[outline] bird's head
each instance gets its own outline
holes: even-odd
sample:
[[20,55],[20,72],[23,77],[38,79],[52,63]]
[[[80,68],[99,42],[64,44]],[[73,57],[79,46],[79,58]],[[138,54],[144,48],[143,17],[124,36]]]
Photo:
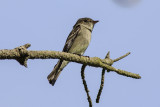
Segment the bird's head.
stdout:
[[93,29],[94,25],[98,22],[100,22],[98,20],[94,21],[93,19],[89,18],[82,18],[78,19],[78,20],[74,26],[74,27],[78,25],[84,26],[85,27],[91,30]]

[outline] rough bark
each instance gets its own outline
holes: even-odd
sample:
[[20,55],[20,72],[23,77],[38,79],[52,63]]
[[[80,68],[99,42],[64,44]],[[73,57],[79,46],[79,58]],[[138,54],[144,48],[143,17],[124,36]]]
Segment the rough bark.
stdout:
[[8,59],[13,59],[17,60],[20,64],[26,67],[27,67],[27,60],[30,59],[61,59],[65,60],[82,64],[88,65],[94,67],[100,67],[105,69],[109,71],[113,71],[121,75],[137,79],[139,79],[142,77],[138,74],[133,73],[129,72],[128,72],[124,70],[117,69],[111,66],[113,63],[129,55],[130,53],[130,52],[118,58],[113,60],[109,58],[101,59],[97,57],[89,57],[81,56],[73,54],[63,52],[53,51],[38,51],[26,50],[32,45],[28,44],[25,44],[25,45],[12,49],[6,49],[0,50],[0,58],[1,60]]

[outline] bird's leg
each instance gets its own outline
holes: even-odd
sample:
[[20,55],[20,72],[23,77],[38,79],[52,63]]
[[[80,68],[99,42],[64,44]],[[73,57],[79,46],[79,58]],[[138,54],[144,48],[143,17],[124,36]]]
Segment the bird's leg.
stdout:
[[[84,55],[73,53],[74,54],[79,55],[77,56],[82,56]],[[85,57],[91,58],[89,56],[83,56]]]
[[88,56],[84,56],[89,58],[91,57]]

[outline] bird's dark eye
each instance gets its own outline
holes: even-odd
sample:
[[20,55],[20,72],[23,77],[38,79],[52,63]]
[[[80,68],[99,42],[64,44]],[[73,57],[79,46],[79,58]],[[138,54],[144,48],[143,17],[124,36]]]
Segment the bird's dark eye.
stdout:
[[87,22],[87,20],[84,20],[84,22]]

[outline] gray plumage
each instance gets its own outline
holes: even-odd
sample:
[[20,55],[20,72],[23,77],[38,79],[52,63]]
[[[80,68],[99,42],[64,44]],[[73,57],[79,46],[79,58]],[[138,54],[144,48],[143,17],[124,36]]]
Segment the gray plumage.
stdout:
[[[91,39],[91,33],[95,24],[96,23],[99,21],[95,21],[90,18],[80,18],[73,27],[73,29],[69,35],[66,41],[65,45],[63,49],[63,52],[73,53],[74,54],[83,55],[89,44]],[[54,85],[61,72],[65,66],[69,63],[68,61],[60,60],[59,60],[57,64],[55,66],[53,70],[48,76],[48,80],[51,85]]]

